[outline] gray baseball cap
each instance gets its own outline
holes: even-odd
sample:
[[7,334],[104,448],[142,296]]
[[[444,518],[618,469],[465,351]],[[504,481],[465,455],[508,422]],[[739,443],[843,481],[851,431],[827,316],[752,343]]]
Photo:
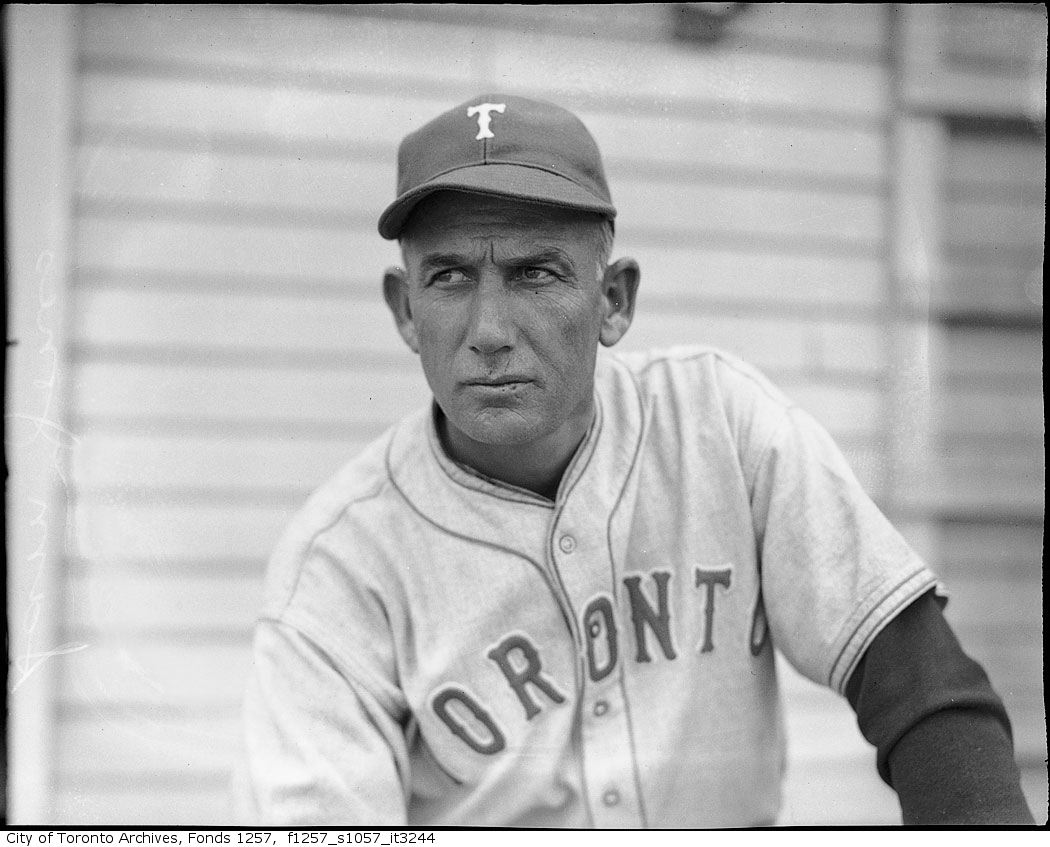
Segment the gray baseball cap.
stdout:
[[397,239],[416,204],[435,191],[452,190],[522,200],[595,212],[611,220],[616,217],[597,144],[580,119],[567,110],[548,102],[509,95],[483,94],[444,113],[404,138],[398,150],[397,197],[380,216],[378,230],[385,239]]

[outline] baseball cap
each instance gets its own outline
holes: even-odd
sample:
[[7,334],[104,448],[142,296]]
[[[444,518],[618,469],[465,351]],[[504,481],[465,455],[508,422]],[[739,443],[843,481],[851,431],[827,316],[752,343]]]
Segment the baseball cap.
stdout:
[[380,215],[378,230],[385,239],[397,239],[415,205],[435,191],[452,190],[542,203],[598,213],[612,220],[616,214],[609,192],[597,144],[579,117],[552,103],[509,95],[482,94],[442,114],[403,139],[398,152],[397,198]]

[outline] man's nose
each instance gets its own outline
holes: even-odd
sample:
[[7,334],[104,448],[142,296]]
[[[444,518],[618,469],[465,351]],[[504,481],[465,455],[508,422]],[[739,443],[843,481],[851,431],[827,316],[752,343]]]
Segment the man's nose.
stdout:
[[471,350],[480,355],[488,355],[512,349],[516,340],[516,333],[512,313],[513,305],[511,292],[507,291],[502,279],[488,279],[482,280],[476,289],[472,307],[472,320],[468,342]]

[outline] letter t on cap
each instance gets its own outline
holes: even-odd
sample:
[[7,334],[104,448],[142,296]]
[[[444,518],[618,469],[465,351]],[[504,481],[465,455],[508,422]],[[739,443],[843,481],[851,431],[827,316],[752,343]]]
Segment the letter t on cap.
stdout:
[[504,113],[506,106],[502,103],[483,103],[467,108],[467,116],[472,117],[477,116],[478,121],[479,131],[474,140],[479,140],[495,137],[490,128],[491,118],[491,112]]

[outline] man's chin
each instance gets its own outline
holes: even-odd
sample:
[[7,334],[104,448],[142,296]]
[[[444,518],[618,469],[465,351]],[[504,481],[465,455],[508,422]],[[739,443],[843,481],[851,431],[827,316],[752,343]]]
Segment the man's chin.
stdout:
[[527,419],[515,410],[503,408],[484,409],[480,414],[473,415],[469,420],[451,421],[460,434],[476,444],[495,448],[520,446],[535,440],[541,434],[535,422]]
[[524,445],[534,440],[536,436],[531,428],[523,422],[508,422],[504,423],[488,422],[482,425],[477,425],[461,431],[472,441],[478,444],[496,448],[501,447],[509,448]]

